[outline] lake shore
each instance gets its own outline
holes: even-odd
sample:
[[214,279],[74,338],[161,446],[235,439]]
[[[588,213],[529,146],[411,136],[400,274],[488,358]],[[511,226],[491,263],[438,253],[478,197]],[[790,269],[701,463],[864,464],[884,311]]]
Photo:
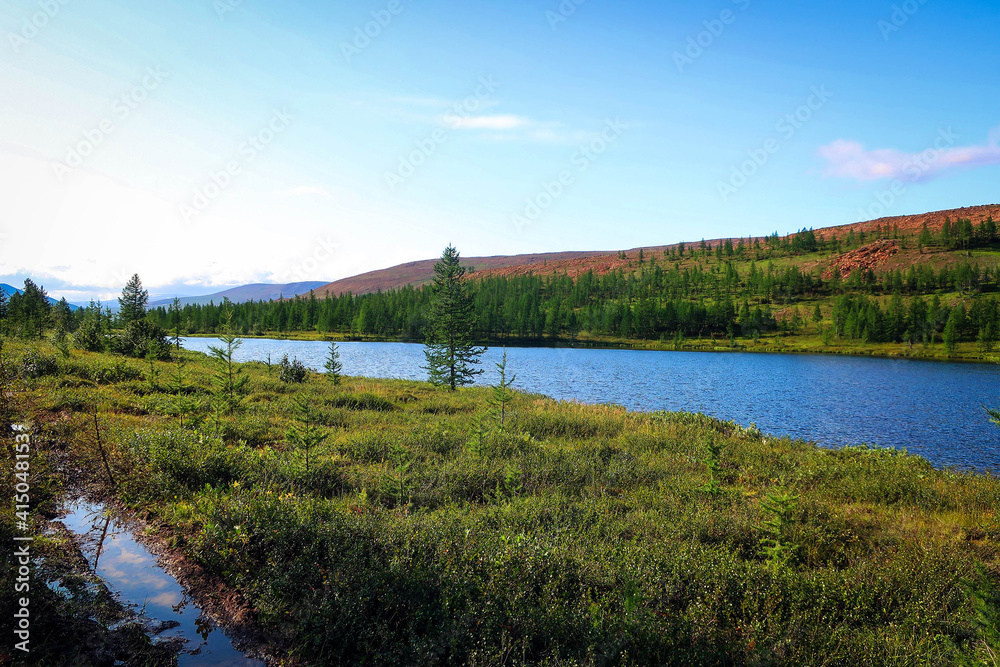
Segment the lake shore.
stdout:
[[[779,354],[813,354],[952,362],[979,363],[1000,363],[1000,351],[981,352],[975,343],[958,343],[954,352],[948,352],[940,342],[933,345],[888,343],[866,344],[840,341],[834,344],[824,344],[819,336],[781,336],[767,335],[755,340],[748,338],[736,338],[732,343],[727,339],[685,339],[681,342],[599,337],[567,337],[550,340],[525,339],[481,340],[479,344],[492,347],[544,347],[559,348],[705,352],[749,352]],[[306,332],[263,332],[259,334],[245,334],[243,338],[296,341],[418,343],[423,341],[336,333]],[[184,334],[191,338],[215,338],[215,333]]]
[[[560,402],[526,394],[514,395],[500,423],[485,387],[448,392],[418,381],[347,378],[339,386],[314,373],[303,384],[282,382],[263,362],[239,364],[247,384],[236,411],[216,416],[196,403],[218,395],[219,362],[183,350],[182,365],[76,352],[39,378],[22,380],[15,407],[37,441],[38,485],[71,474],[157,526],[161,535],[247,601],[267,636],[305,666],[391,655],[393,664],[417,662],[421,655],[449,655],[454,662],[501,661],[514,642],[522,664],[581,663],[596,657],[628,664],[717,663],[818,664],[836,654],[847,664],[890,662],[898,654],[936,664],[983,661],[1000,646],[988,629],[1000,615],[1000,481],[993,476],[934,469],[926,460],[897,451],[854,447],[831,450],[699,414],[630,412],[620,407]],[[312,423],[325,438],[306,450],[287,435]],[[105,467],[93,431],[93,407],[97,410],[109,464]],[[26,347],[7,350],[9,367],[18,368]],[[169,376],[180,368],[183,381],[171,388]],[[0,528],[12,531],[5,512]]]

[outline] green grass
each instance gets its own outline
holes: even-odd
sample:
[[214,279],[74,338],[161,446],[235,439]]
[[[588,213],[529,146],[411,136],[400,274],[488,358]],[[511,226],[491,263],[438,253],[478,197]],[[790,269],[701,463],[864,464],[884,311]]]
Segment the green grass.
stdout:
[[[201,355],[185,353],[186,390],[175,396],[166,387],[173,365],[160,362],[159,387],[127,370],[111,379],[115,357],[75,353],[69,360],[57,359],[53,373],[20,384],[18,409],[35,420],[39,442],[68,456],[74,475],[137,511],[149,511],[188,552],[247,598],[275,646],[306,664],[637,665],[908,665],[997,664],[1000,579],[1000,481],[992,477],[938,470],[919,457],[858,447],[832,451],[699,415],[630,413],[616,406],[589,406],[518,394],[506,429],[499,430],[488,414],[487,389],[446,392],[418,382],[347,378],[339,388],[313,373],[305,385],[284,385],[262,364],[243,364],[251,388],[240,413],[192,427],[191,403],[209,402],[213,363]],[[305,453],[291,448],[285,435],[295,422],[294,402],[308,399],[328,437],[305,469]],[[98,409],[117,487],[110,489],[93,442],[91,410]],[[779,521],[767,505],[783,491],[799,498]],[[788,558],[769,557],[763,541],[778,536]],[[4,350],[15,369],[25,347],[8,345]],[[721,446],[710,471],[710,445]]]

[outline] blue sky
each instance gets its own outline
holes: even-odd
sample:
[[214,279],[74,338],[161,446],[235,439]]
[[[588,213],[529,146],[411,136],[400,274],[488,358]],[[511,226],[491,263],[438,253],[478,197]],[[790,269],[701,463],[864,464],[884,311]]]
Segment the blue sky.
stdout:
[[347,2],[19,0],[0,4],[0,173],[5,205],[0,212],[0,281],[19,285],[27,275],[69,300],[112,297],[135,271],[154,294],[200,294],[243,283],[334,279],[406,261],[437,256],[451,242],[466,256],[569,250],[619,249],[717,237],[784,232],[892,215],[995,202],[1000,163],[996,31],[1000,8],[969,2],[893,2],[785,3],[745,0],[707,2],[510,1],[502,3],[387,0]]

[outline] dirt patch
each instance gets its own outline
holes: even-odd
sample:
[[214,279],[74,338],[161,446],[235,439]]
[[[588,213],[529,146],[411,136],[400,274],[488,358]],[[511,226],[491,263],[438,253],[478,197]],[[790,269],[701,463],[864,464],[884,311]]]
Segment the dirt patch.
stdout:
[[833,277],[835,269],[839,269],[842,278],[846,279],[855,271],[873,269],[882,265],[894,256],[901,249],[898,240],[881,239],[857,249],[844,254],[832,262],[831,266],[821,275],[825,280]]

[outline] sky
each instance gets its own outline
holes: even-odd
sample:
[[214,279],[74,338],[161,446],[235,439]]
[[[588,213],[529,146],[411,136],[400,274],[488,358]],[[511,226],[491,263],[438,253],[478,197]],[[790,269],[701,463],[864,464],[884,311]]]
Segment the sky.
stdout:
[[153,296],[200,295],[251,282],[329,281],[408,261],[436,257],[450,243],[466,257],[571,250],[615,250],[712,238],[785,233],[882,217],[998,202],[1000,167],[1000,49],[995,45],[1000,8],[992,3],[931,0],[795,3],[760,0],[715,0],[703,3],[624,0],[368,0],[315,2],[302,0],[0,0],[0,281],[18,286],[29,276],[53,295],[75,302],[116,297],[134,272]]

